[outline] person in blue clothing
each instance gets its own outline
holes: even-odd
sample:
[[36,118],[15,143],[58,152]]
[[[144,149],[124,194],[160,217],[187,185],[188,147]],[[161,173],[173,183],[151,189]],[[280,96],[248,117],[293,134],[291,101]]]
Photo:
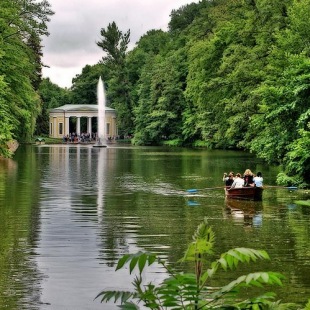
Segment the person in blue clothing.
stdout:
[[263,187],[263,179],[262,174],[261,172],[257,172],[256,176],[253,179],[254,182],[256,187]]

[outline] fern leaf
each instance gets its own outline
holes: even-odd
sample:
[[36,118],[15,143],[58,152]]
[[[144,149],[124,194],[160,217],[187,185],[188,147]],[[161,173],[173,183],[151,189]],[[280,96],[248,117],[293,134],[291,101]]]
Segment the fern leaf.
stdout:
[[191,243],[190,243],[182,259],[180,259],[180,262],[190,261],[194,261],[195,259],[195,251],[196,247],[194,242],[193,242]]
[[118,261],[117,268],[116,266],[116,271],[122,268],[128,261],[132,255],[128,254],[126,254],[122,256]]
[[211,264],[211,268],[214,271],[208,270],[209,276],[210,276],[215,273],[218,268],[218,267],[222,267],[226,272],[228,268],[232,270],[233,270],[237,268],[239,262],[246,263],[253,261],[255,262],[258,258],[261,259],[269,259],[269,257],[266,251],[247,248],[234,248],[236,249],[232,249],[227,252],[223,253],[219,259]]
[[147,261],[148,259],[148,266],[149,266],[155,262],[157,258],[157,256],[152,254],[148,254]]
[[145,266],[147,259],[147,254],[143,253],[139,258],[139,260],[138,265],[140,274],[141,274]]
[[282,286],[283,284],[281,280],[282,279],[286,278],[281,274],[278,274],[274,275],[274,274],[270,272],[269,274],[270,278],[270,279],[272,282],[273,283],[278,284],[276,285]]
[[227,253],[227,255],[231,255],[231,256],[236,258],[237,260],[242,261],[244,260],[244,255],[239,255],[243,253],[241,252],[237,249],[231,249],[233,250],[229,250]]
[[137,254],[133,256],[130,262],[129,266],[130,270],[130,275],[137,264],[139,259],[139,253],[137,253]]
[[136,294],[128,291],[102,291],[94,298],[96,299],[100,297],[101,297],[101,303],[111,301],[109,300],[114,299],[114,303],[115,303],[119,300],[123,303],[127,301],[127,300],[131,298],[136,297]]
[[227,269],[227,261],[225,259],[221,258],[218,260],[218,261],[222,268],[226,271]]
[[269,276],[267,272],[263,272],[265,273],[262,273],[261,277],[264,282],[267,283],[269,282]]
[[200,285],[202,285],[206,283],[208,278],[209,278],[209,274],[207,270],[206,272],[203,273],[200,279]]
[[282,285],[281,279],[284,276],[278,273],[268,272],[258,272],[256,273],[249,273],[251,274],[241,276],[227,285],[222,287],[219,291],[215,292],[213,297],[217,298],[233,290],[239,290],[241,287],[246,286],[257,286],[261,287],[265,284],[275,284]]
[[124,267],[125,264],[129,262],[129,269],[131,274],[132,272],[138,263],[139,270],[141,274],[146,264],[147,261],[149,266],[155,262],[157,258],[158,257],[154,254],[139,252],[135,253],[137,254],[126,254],[121,257],[118,262],[116,269],[116,271]]
[[212,244],[213,244],[215,239],[215,235],[212,229],[208,224],[207,218],[205,217],[203,222],[198,226],[196,231],[193,236],[193,240],[195,241],[199,239],[203,239]]
[[253,274],[249,274],[247,275],[245,280],[246,284],[248,284],[254,280],[254,275]]

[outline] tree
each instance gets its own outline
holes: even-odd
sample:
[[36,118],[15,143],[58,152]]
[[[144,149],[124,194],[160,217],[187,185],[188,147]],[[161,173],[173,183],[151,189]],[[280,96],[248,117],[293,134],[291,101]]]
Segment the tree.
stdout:
[[72,101],[77,104],[97,104],[97,85],[100,75],[104,81],[108,80],[108,70],[106,66],[102,64],[97,64],[93,66],[87,65],[82,69],[81,74],[75,76],[72,80],[72,85],[71,89]]
[[6,97],[6,92],[8,91],[7,86],[4,82],[2,76],[0,76],[0,129],[1,127],[0,136],[0,157],[5,156],[3,157],[8,157],[11,155],[7,147],[6,148],[6,143],[11,140],[12,140],[12,131],[15,125],[14,121],[15,120],[10,117],[9,107],[5,99]]
[[[265,80],[254,93],[260,101],[259,108],[259,113],[252,118],[250,131],[251,135],[251,150],[269,162],[283,163],[284,171],[278,175],[278,182],[282,184],[305,185],[310,184],[309,173],[309,164],[307,156],[302,151],[302,147],[308,146],[309,130],[309,110],[310,106],[309,95],[310,91],[309,84],[309,34],[306,30],[309,25],[309,21],[303,18],[309,13],[310,2],[307,0],[302,1],[290,1],[282,11],[287,21],[287,26],[278,30],[275,42],[268,58],[269,64]],[[252,134],[255,129],[256,135]]]
[[10,130],[10,136],[19,140],[29,140],[34,131],[36,118],[40,113],[40,99],[36,91],[39,84],[41,67],[40,56],[41,58],[40,44],[42,35],[48,35],[47,28],[47,23],[49,20],[49,16],[53,14],[47,1],[19,0],[11,1],[7,0],[0,1],[0,55],[0,75],[5,86],[5,91],[2,92],[2,96],[3,104],[0,108],[7,112],[13,121],[5,127]]
[[41,81],[38,92],[40,96],[41,102],[41,112],[36,121],[36,126],[34,134],[37,135],[45,135],[49,134],[49,110],[63,105],[72,103],[71,94],[69,90],[62,88],[55,84],[51,82],[49,78],[45,78]]
[[183,82],[185,80],[184,73],[184,61],[182,51],[176,53],[170,52],[165,58],[158,55],[152,59],[150,55],[149,66],[145,66],[143,73],[140,80],[140,99],[135,110],[135,134],[134,143],[139,144],[157,144],[162,140],[170,140],[177,139],[182,140],[182,115],[184,107],[184,100],[183,91],[184,87]]
[[170,15],[169,28],[169,32],[175,35],[178,35],[183,31],[189,26],[191,25],[194,20],[199,14],[201,11],[200,9],[202,4],[206,2],[207,1],[203,1],[198,4],[194,3],[191,3],[187,5],[182,6],[178,9],[176,10],[172,10],[171,14]]
[[106,66],[109,72],[108,82],[106,80],[107,88],[107,96],[110,102],[111,107],[115,108],[118,115],[119,123],[118,123],[120,135],[131,133],[133,126],[130,92],[130,82],[128,76],[128,72],[126,64],[126,53],[130,39],[130,29],[125,33],[119,30],[115,22],[110,23],[105,30],[103,27],[100,32],[102,37],[101,41],[97,41],[97,45],[107,54],[102,59],[102,63]]

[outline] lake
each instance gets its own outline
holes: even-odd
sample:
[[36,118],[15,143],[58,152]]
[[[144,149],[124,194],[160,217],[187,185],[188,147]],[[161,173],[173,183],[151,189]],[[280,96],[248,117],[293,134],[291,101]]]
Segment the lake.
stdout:
[[[102,304],[95,297],[102,289],[117,290],[130,290],[133,276],[125,269],[115,272],[117,261],[124,253],[134,253],[140,250],[157,253],[171,265],[182,257],[198,225],[206,216],[215,233],[216,239],[213,259],[217,258],[220,254],[234,247],[247,247],[266,250],[272,259],[241,267],[237,273],[224,273],[211,284],[222,285],[242,274],[257,270],[282,272],[286,277],[283,287],[267,288],[277,293],[277,299],[305,304],[310,295],[310,207],[298,205],[294,201],[309,199],[310,193],[298,190],[294,191],[274,186],[278,168],[269,166],[249,153],[233,151],[211,151],[199,149],[151,147],[135,147],[128,145],[110,145],[106,148],[94,148],[90,145],[27,145],[19,148],[13,159],[0,159],[0,309],[119,309],[112,303]],[[224,172],[233,171],[243,173],[246,168],[263,173],[265,188],[262,202],[225,202],[222,178]],[[165,271],[155,265],[145,275],[147,280],[162,281],[166,276]],[[189,189],[198,190],[192,193]]]

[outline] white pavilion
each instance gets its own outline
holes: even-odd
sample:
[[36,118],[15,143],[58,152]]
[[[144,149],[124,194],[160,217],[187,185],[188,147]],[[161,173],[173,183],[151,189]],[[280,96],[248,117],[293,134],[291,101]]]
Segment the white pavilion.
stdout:
[[[87,118],[87,133],[93,134],[92,129],[92,118],[98,118],[98,104],[68,104],[49,110],[49,122],[50,126],[49,131],[49,136],[55,138],[62,138],[70,134],[70,118],[76,118],[76,128],[73,130],[71,127],[71,131],[76,133],[77,135],[81,135],[81,118]],[[118,134],[117,130],[116,115],[116,110],[105,106],[105,133],[107,137],[116,137]]]

